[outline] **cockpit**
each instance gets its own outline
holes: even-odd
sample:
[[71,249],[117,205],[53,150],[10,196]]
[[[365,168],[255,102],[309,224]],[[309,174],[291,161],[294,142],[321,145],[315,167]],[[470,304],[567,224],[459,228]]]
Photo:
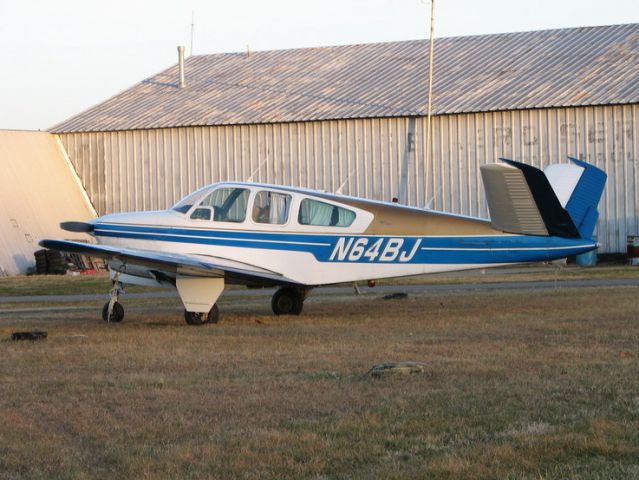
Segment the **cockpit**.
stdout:
[[216,184],[199,190],[187,196],[172,207],[173,211],[183,214],[191,221],[206,222],[220,222],[233,224],[250,223],[257,226],[274,225],[293,225],[297,227],[314,226],[343,228],[352,226],[358,215],[355,208],[351,209],[326,201],[318,199],[299,191],[282,191],[266,186],[254,185],[246,186],[240,185]]

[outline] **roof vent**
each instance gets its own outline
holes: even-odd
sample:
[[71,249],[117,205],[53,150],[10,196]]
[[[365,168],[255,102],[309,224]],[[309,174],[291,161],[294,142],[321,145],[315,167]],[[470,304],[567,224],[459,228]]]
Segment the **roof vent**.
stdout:
[[184,61],[184,57],[185,47],[183,46],[178,46],[177,48],[178,52],[179,66],[179,88],[185,88],[186,86],[185,76]]

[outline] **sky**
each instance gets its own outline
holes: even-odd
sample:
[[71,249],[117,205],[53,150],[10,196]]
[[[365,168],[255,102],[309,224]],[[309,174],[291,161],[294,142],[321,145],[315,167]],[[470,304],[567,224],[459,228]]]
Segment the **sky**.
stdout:
[[[186,46],[187,55],[191,52],[191,30],[193,34],[192,52],[196,55],[228,52],[265,50],[421,39],[429,37],[431,4],[428,0],[164,0],[0,0],[0,129],[44,130],[177,63],[177,44]],[[639,0],[629,0],[435,0],[435,37],[444,37],[639,22]]]

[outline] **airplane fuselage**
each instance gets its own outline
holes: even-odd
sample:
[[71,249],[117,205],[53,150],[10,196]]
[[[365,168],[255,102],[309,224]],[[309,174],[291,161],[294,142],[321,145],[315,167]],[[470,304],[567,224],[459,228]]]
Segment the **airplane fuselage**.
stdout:
[[[245,266],[274,273],[296,283],[309,286],[451,271],[527,262],[547,261],[586,252],[597,247],[595,241],[560,237],[507,234],[492,228],[489,221],[411,208],[395,204],[370,201],[320,192],[267,185],[224,183],[204,188],[188,208],[176,208],[164,211],[107,215],[94,220],[94,234],[99,243],[119,247],[186,255],[232,266]],[[230,207],[236,209],[234,216],[202,218],[196,211],[201,200],[215,194],[218,189],[242,191],[242,205]],[[265,191],[281,199],[279,217],[259,218],[255,206]],[[341,222],[339,215],[348,219]],[[231,277],[226,283],[234,283]]]
[[552,260],[587,252],[598,247],[591,238],[598,218],[597,206],[606,182],[605,172],[577,159],[550,169],[549,175],[531,166],[504,159],[504,163],[481,166],[491,221],[298,188],[248,183],[217,183],[192,193],[165,211],[105,215],[90,222],[66,222],[60,226],[66,230],[92,233],[100,244],[94,245],[62,240],[42,240],[42,247],[104,258],[113,274],[114,285],[109,302],[103,307],[102,316],[105,321],[121,322],[125,311],[119,302],[120,282],[175,286],[184,305],[186,323],[193,325],[218,322],[217,300],[228,283],[256,286],[279,286],[270,302],[276,315],[301,313],[304,300],[312,288],[321,285]]

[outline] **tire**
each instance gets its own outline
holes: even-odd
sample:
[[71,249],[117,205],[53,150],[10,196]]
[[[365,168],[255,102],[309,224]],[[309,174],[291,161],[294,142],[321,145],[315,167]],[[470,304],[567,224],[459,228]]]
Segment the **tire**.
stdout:
[[36,259],[36,273],[40,275],[45,275],[47,272],[47,267],[46,260],[42,260]]
[[113,308],[110,320],[108,317],[109,305],[108,301],[104,306],[102,310],[102,317],[105,322],[111,322],[118,323],[122,321],[124,317],[124,309],[122,305],[118,302],[114,302]]
[[271,305],[273,312],[277,315],[299,315],[303,308],[304,293],[300,290],[292,287],[282,287],[273,295]]
[[34,253],[36,265],[36,273],[43,275],[47,273],[47,265],[46,250],[42,249],[44,250],[39,250]]
[[46,250],[46,266],[48,274],[62,275],[66,273],[68,267],[61,253],[57,251],[50,250]]
[[215,324],[219,322],[220,317],[218,305],[214,304],[211,310],[206,314],[199,312],[192,312],[184,311],[184,315],[186,323],[190,325],[202,325],[207,323],[211,323]]

